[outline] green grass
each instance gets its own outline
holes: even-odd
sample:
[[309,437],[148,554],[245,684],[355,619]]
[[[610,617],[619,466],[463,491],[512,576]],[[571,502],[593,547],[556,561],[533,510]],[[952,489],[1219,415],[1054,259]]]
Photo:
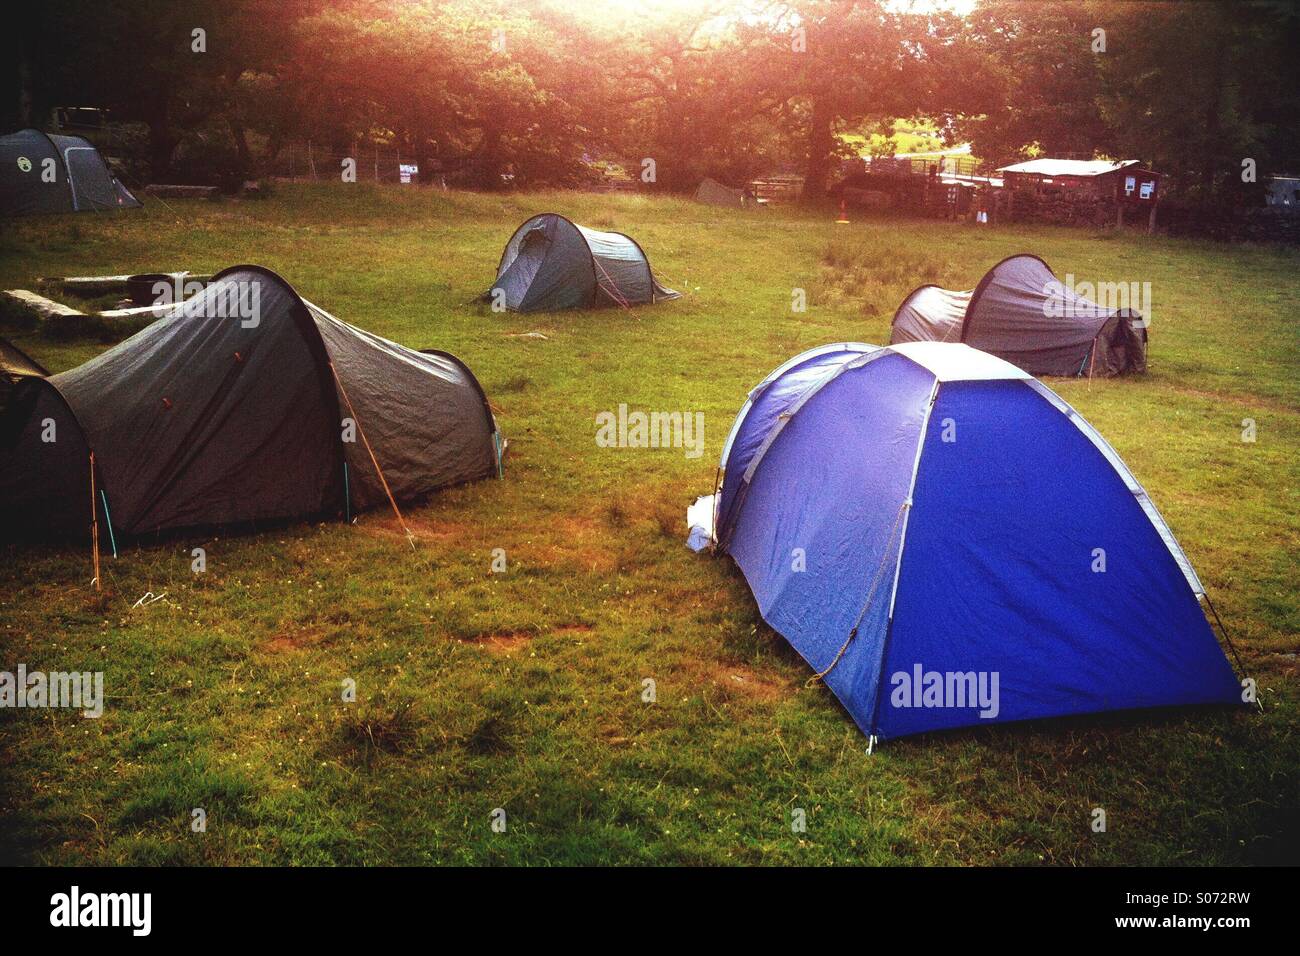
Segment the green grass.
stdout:
[[[105,670],[108,707],[99,721],[59,712],[0,710],[0,857],[45,863],[687,863],[1296,863],[1300,735],[1296,681],[1300,634],[1296,589],[1298,407],[1297,252],[1023,226],[985,229],[930,221],[869,220],[838,227],[831,216],[787,210],[729,211],[672,200],[560,193],[503,197],[359,187],[285,187],[263,202],[155,206],[136,216],[22,222],[0,238],[0,282],[30,288],[35,276],[268,265],[337,316],[412,346],[450,349],[477,371],[512,445],[506,478],[449,491],[408,512],[420,543],[413,554],[388,513],[365,513],[356,525],[302,523],[251,536],[201,535],[131,545],[105,567],[106,591],[94,593],[85,549],[0,550],[0,642],[3,668]],[[1265,712],[1196,711],[1052,721],[898,740],[866,756],[864,739],[825,688],[805,688],[808,668],[761,619],[731,560],[693,555],[683,546],[685,506],[710,488],[722,443],[748,388],[797,351],[836,340],[885,341],[894,306],[921,281],[968,288],[1000,257],[1029,249],[1077,277],[1153,283],[1151,374],[1137,380],[1050,383],[1110,439],[1151,493],[1204,579],[1260,686]],[[518,221],[547,208],[637,237],[664,281],[688,295],[661,307],[500,316],[469,300],[490,283],[501,248]],[[596,447],[595,414],[619,405],[706,413],[706,455]],[[69,368],[105,346],[22,331],[11,336],[51,369]],[[191,574],[189,548],[206,547],[208,572]],[[506,549],[508,574],[489,574],[493,548]],[[1108,833],[1091,832],[1092,808],[1107,809]],[[190,832],[193,807],[208,811],[207,833]],[[790,313],[794,287],[808,291],[808,312]],[[1242,418],[1257,420],[1258,441],[1240,442]],[[357,681],[357,703],[340,702],[343,679]],[[807,833],[791,832],[792,809],[807,811]],[[489,814],[506,809],[508,831],[494,834]],[[643,678],[656,681],[657,702],[641,702]],[[167,598],[133,610],[147,590]]]
[[[914,154],[918,156],[936,156],[942,154],[943,144],[939,129],[931,122],[920,120],[895,121],[892,139],[894,152],[898,154]],[[854,148],[862,155],[869,155],[871,150],[883,147],[887,138],[878,132],[867,133],[841,133],[839,138]]]

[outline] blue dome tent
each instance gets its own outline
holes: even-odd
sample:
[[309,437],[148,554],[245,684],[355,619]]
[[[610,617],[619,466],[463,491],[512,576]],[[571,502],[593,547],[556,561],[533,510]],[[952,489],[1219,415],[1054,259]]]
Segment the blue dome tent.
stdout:
[[808,351],[780,367],[752,391],[725,444],[716,494],[691,509],[708,536],[741,567],[764,619],[791,643],[839,698],[863,732],[880,740],[940,729],[1092,712],[1189,704],[1240,703],[1240,686],[1198,602],[1205,590],[1170,530],[1130,471],[1096,430],[1046,386],[1001,359],[957,343],[914,342],[888,347],[842,343]]
[[545,213],[530,218],[517,229],[504,249],[493,286],[481,297],[487,301],[501,295],[506,308],[517,312],[548,311],[604,305],[626,306],[677,299],[681,294],[658,284],[644,252],[634,239],[620,233],[596,231],[576,224],[556,213]]

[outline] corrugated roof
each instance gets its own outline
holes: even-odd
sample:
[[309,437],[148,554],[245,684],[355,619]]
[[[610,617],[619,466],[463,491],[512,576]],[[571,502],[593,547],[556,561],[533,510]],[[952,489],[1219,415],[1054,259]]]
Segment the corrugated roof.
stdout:
[[1086,161],[1042,158],[1028,161],[999,168],[999,172],[1025,173],[1047,176],[1097,176],[1138,164],[1139,160],[1130,160],[1115,162],[1104,160],[1094,160]]

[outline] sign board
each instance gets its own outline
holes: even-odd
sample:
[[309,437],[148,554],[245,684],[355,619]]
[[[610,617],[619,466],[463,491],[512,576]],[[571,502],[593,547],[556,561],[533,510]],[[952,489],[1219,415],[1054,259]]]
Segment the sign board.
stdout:
[[403,184],[409,184],[413,181],[413,177],[418,177],[419,170],[417,164],[412,164],[400,163],[399,168],[400,182]]
[[1120,179],[1118,185],[1118,198],[1122,201],[1141,205],[1153,203],[1157,200],[1158,186],[1158,178],[1156,174],[1140,170],[1133,170],[1124,174]]

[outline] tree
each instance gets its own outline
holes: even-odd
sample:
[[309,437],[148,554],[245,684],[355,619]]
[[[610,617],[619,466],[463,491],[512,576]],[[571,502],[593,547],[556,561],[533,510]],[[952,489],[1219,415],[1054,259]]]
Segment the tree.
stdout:
[[1113,147],[1113,138],[1101,112],[1103,54],[1092,53],[1093,30],[1101,25],[1092,6],[1071,2],[1023,2],[1019,0],[996,0],[977,7],[969,20],[968,39],[986,54],[984,74],[988,98],[983,115],[966,115],[954,123],[955,136],[972,142],[972,152],[994,166],[1017,162],[1036,152],[1058,157],[1088,159]]
[[638,10],[636,19],[604,26],[586,22],[583,48],[588,58],[603,66],[596,71],[603,86],[593,104],[599,111],[592,124],[600,133],[597,146],[617,151],[640,172],[644,158],[655,162],[655,187],[670,191],[690,191],[705,175],[739,183],[776,161],[787,145],[776,119],[784,98],[770,72],[771,34],[758,12],[765,4],[711,3],[696,9]]
[[798,131],[805,165],[804,197],[807,202],[822,202],[836,157],[847,153],[839,132],[915,114],[929,87],[929,19],[898,11],[878,0],[797,0],[787,5],[775,23],[774,37],[779,44],[769,66],[774,76],[779,77],[786,95],[785,119]]
[[[1094,18],[1107,24],[1110,44],[1103,62],[1102,114],[1117,155],[1143,158],[1170,177],[1182,192],[1203,198],[1225,198],[1262,187],[1266,172],[1293,169],[1298,142],[1296,118],[1300,92],[1294,81],[1294,57],[1300,46],[1300,11],[1289,4],[1257,1],[1246,3],[1146,4],[1139,8],[1121,3],[1094,3]],[[1256,162],[1258,187],[1246,188],[1241,176],[1244,158]]]
[[976,8],[970,19],[968,40],[985,53],[991,98],[982,115],[967,114],[953,123],[956,134],[972,141],[973,152],[997,166],[1038,152],[1058,157],[1140,159],[1167,175],[1170,189],[1207,199],[1241,191],[1241,162],[1248,157],[1257,161],[1260,180],[1268,167],[1282,168],[1296,153],[1298,134],[1294,120],[1300,92],[1289,78],[1295,49],[1300,48],[1300,11],[1288,4],[1262,0],[1246,2],[1134,3],[1106,0],[1073,3],[996,0]]

